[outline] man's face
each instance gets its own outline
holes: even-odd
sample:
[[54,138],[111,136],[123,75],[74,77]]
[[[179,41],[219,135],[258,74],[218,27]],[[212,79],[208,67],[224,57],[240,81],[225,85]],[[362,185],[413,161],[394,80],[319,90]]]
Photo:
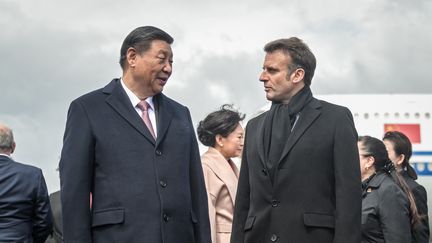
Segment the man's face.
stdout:
[[146,88],[146,92],[147,92],[152,96],[162,92],[163,88],[166,83],[172,72],[173,53],[170,44],[164,41],[160,40],[155,40],[151,43],[151,47],[143,53],[137,53],[134,61],[134,65],[132,68],[132,74],[135,80],[140,83],[141,86]]
[[295,73],[289,74],[288,66],[291,62],[290,56],[281,51],[274,51],[266,54],[263,66],[263,70],[260,76],[259,80],[264,83],[264,89],[266,93],[266,98],[271,101],[286,103],[288,103],[291,98],[295,93],[292,80]]

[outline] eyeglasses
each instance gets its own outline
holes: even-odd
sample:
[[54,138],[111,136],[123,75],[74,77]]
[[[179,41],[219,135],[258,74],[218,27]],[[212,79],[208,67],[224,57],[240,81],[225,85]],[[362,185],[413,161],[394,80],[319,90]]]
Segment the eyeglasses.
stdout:
[[369,154],[360,154],[360,156],[365,157],[369,157],[373,155]]

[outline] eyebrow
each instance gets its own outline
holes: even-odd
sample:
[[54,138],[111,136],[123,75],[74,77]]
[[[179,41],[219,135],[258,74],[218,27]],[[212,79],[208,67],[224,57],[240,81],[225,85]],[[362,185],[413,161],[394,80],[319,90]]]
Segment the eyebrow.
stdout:
[[157,54],[158,55],[162,54],[167,55],[171,57],[173,57],[173,53],[165,50],[159,50]]

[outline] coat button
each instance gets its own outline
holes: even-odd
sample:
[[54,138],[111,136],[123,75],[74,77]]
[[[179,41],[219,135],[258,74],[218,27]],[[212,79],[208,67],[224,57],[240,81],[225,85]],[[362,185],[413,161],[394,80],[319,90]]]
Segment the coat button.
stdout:
[[163,214],[163,220],[166,222],[168,222],[170,218],[167,214]]
[[156,155],[161,156],[162,154],[163,153],[159,150],[156,150],[155,153]]
[[278,239],[277,235],[273,234],[272,235],[270,239],[272,242],[276,242]]
[[272,207],[277,207],[279,203],[277,200],[272,200],[271,203]]
[[167,187],[167,183],[165,181],[161,180],[160,183],[161,187],[163,187],[163,188]]
[[264,176],[268,176],[266,175],[268,174],[266,169],[262,169],[262,172]]

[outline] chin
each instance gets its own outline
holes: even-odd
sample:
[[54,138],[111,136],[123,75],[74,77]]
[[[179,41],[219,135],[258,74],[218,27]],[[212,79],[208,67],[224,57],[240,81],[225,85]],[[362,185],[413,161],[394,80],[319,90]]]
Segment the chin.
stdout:
[[159,86],[161,87],[155,87],[153,90],[155,94],[155,95],[161,93],[163,90],[163,86]]
[[266,95],[266,99],[270,101],[273,101],[274,100],[274,96],[270,95],[272,94],[267,93]]

